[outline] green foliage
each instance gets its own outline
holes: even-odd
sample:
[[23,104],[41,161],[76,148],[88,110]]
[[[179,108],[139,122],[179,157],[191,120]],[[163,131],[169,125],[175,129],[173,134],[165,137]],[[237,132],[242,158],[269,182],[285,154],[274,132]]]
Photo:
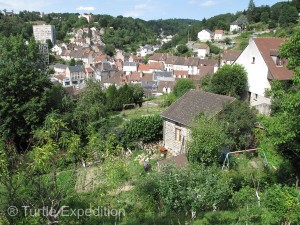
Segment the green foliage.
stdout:
[[47,70],[42,57],[39,53],[38,46],[32,38],[27,45],[22,36],[6,38],[4,37],[0,38],[0,50],[1,54],[0,69],[0,78],[2,82],[0,86],[0,135],[3,140],[16,144],[20,149],[24,148],[33,129],[39,125],[43,120],[47,112],[47,90],[51,88],[51,84],[47,74]]
[[235,64],[233,65],[225,65],[216,72],[213,76],[210,83],[209,88],[210,91],[217,94],[227,95],[236,97],[240,97],[244,94],[247,89],[247,73],[245,69],[242,65]]
[[256,7],[253,0],[250,0],[249,3],[247,11],[247,15],[249,23],[253,22],[254,20],[253,16],[254,17],[255,6]]
[[207,165],[211,165],[217,162],[217,160],[221,151],[222,147],[228,144],[228,137],[226,136],[223,123],[214,118],[209,119],[202,115],[197,119],[197,120],[191,130],[191,139],[188,143],[188,155],[190,160],[194,162],[198,162]]
[[77,131],[81,134],[87,134],[89,126],[94,127],[99,120],[106,117],[107,116],[106,97],[104,93],[101,89],[101,87],[99,83],[95,83],[91,81],[88,81],[87,91],[79,97],[76,106],[74,113],[74,119],[76,123],[76,127]]
[[189,56],[191,55],[189,51],[189,48],[186,46],[188,45],[182,44],[178,46],[177,45],[177,50],[176,55],[181,56]]
[[139,195],[148,202],[154,206],[158,205],[168,211],[177,213],[177,216],[184,215],[190,220],[192,212],[196,213],[213,210],[214,209],[222,209],[226,207],[232,190],[231,180],[226,177],[218,168],[208,168],[197,165],[191,165],[191,166],[179,169],[170,165],[163,168],[160,173],[150,175],[149,181],[143,181],[137,184],[137,190]]
[[185,94],[188,91],[192,89],[195,89],[195,85],[193,81],[189,79],[180,79],[176,81],[173,91],[174,95],[178,98]]
[[163,100],[160,104],[161,107],[167,107],[171,105],[172,103],[176,101],[176,97],[173,92],[172,92],[168,94],[164,94],[163,96]]
[[162,139],[162,135],[163,123],[161,117],[158,115],[153,115],[151,116],[143,116],[132,120],[125,123],[123,130],[122,135],[123,142],[125,146],[130,145],[130,143],[137,142],[137,141],[150,142],[157,141]]
[[112,44],[107,44],[106,46],[105,44],[104,53],[112,57],[115,55],[115,46]]
[[223,120],[226,124],[225,129],[226,134],[233,144],[233,146],[231,146],[231,150],[238,150],[247,149],[253,142],[254,130],[256,119],[255,110],[251,109],[249,103],[236,100],[232,103],[224,106],[224,111],[220,114],[219,119]]

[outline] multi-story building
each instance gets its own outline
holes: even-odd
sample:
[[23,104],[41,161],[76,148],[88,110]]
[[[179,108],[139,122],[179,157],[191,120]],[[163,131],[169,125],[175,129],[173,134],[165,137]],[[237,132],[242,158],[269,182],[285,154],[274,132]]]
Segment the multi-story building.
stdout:
[[45,44],[47,39],[51,40],[51,41],[54,46],[56,39],[56,35],[55,26],[53,25],[47,25],[43,24],[45,25],[33,25],[33,32],[35,40],[44,44]]

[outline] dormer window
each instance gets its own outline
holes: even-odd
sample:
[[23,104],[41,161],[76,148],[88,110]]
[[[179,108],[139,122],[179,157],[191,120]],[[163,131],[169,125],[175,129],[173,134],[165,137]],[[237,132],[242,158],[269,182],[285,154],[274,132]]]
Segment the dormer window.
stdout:
[[283,65],[283,60],[279,57],[277,57],[276,60],[276,66],[278,67],[282,67]]
[[252,62],[250,63],[255,64],[255,57],[252,57]]

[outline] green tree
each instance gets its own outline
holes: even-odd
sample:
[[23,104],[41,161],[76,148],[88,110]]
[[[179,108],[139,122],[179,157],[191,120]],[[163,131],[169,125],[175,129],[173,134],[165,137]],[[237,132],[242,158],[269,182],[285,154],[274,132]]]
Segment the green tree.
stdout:
[[87,91],[79,97],[76,106],[74,113],[74,119],[76,123],[76,128],[80,134],[88,135],[89,128],[90,129],[97,126],[97,124],[101,119],[106,117],[107,115],[106,97],[101,88],[100,83],[95,83],[92,81],[87,81]]
[[186,55],[189,51],[188,47],[186,46],[188,45],[182,44],[177,47],[177,51],[178,55]]
[[247,89],[247,73],[245,69],[242,65],[235,64],[233,65],[225,65],[218,70],[213,76],[211,80],[211,82],[208,89],[214,93],[231,96],[237,97],[241,97],[245,92]]
[[268,137],[273,144],[287,157],[291,160],[296,168],[300,168],[299,160],[300,148],[300,134],[299,130],[300,120],[300,109],[299,105],[300,99],[300,66],[299,46],[300,40],[300,28],[298,27],[290,38],[281,46],[280,53],[281,57],[288,59],[288,68],[294,71],[294,76],[290,85],[285,85],[281,82],[277,81],[272,83],[272,90],[271,95],[276,106],[276,110],[273,110],[273,116],[266,121],[266,129]]
[[114,56],[115,52],[115,46],[112,44],[106,44],[104,49],[104,53],[112,57]]
[[144,91],[142,87],[140,86],[142,85],[134,84],[129,84],[129,87],[132,91],[133,97],[133,101],[135,104],[139,104],[141,107],[142,103],[144,94]]
[[247,16],[249,23],[255,22],[254,21],[254,16],[255,8],[256,8],[255,4],[253,0],[250,0],[248,6],[247,12]]
[[215,118],[208,119],[205,115],[200,115],[191,130],[191,139],[188,143],[188,155],[190,160],[194,162],[198,162],[207,165],[211,165],[216,163],[223,146],[228,145],[228,138],[226,134],[225,135],[224,123],[223,123]]
[[292,0],[292,5],[297,8],[298,12],[300,12],[300,1],[298,0]]
[[2,139],[11,144],[15,144],[20,149],[24,149],[27,147],[29,138],[32,132],[43,120],[47,112],[47,90],[51,88],[51,84],[47,72],[46,66],[41,55],[40,55],[38,46],[32,38],[27,45],[22,36],[11,37],[7,38],[4,37],[0,38],[0,50],[1,54],[0,69],[0,78],[2,82],[0,86],[0,134]]
[[46,42],[47,45],[49,50],[53,48],[53,44],[51,40],[49,39],[47,39]]
[[246,149],[252,144],[253,140],[254,130],[256,119],[255,111],[250,107],[249,103],[237,100],[233,102],[225,105],[223,111],[218,118],[224,121],[226,125],[225,126],[225,132],[228,137],[231,141],[230,141],[233,145],[231,146],[231,150],[237,150]]
[[289,5],[284,5],[286,6],[282,8],[279,18],[279,22],[282,27],[285,27],[294,24],[296,24],[299,17],[298,15],[298,11],[297,11],[296,7]]
[[74,58],[71,58],[70,63],[69,61],[69,66],[75,66],[76,64],[76,62]]
[[189,79],[180,79],[176,81],[173,91],[174,95],[178,98],[185,94],[188,91],[192,89],[195,89],[195,85],[193,81]]

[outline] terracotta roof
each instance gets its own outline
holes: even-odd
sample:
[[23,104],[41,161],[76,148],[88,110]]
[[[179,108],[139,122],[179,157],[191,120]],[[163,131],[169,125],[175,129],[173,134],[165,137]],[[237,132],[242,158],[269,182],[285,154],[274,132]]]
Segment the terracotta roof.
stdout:
[[153,55],[149,57],[149,60],[158,61],[165,61],[167,57],[167,54],[165,53],[154,53]]
[[129,81],[140,81],[141,77],[141,72],[131,72],[131,74],[129,76]]
[[223,56],[223,60],[228,61],[236,61],[237,57],[238,58],[242,51],[236,50],[226,50],[225,52],[224,50]]
[[149,65],[149,69],[162,70],[164,70],[164,64],[161,62],[150,62]]
[[186,75],[187,76],[188,75],[188,71],[180,70],[173,70],[173,74],[176,76],[182,76]]
[[231,102],[235,100],[235,98],[227,96],[210,93],[196,90],[190,90],[176,101],[161,114],[164,119],[170,120],[189,127],[198,114],[203,113],[208,116],[211,116],[216,114],[223,110],[223,104],[226,102]]
[[149,65],[143,64],[139,64],[138,69],[138,71],[149,71]]
[[215,30],[215,34],[223,34],[223,30]]
[[254,41],[262,56],[269,69],[268,79],[283,80],[287,80],[291,79],[293,75],[293,71],[287,69],[286,67],[286,63],[283,63],[283,66],[276,66],[275,62],[274,62],[270,53],[271,49],[274,52],[276,50],[278,51],[281,45],[287,39],[283,38],[254,38]]
[[88,67],[89,68],[85,68],[85,71],[89,73],[95,72],[94,71],[92,68]]
[[214,66],[200,66],[198,67],[199,69],[199,75],[202,77],[206,76],[208,73],[213,74],[214,74]]
[[207,49],[209,46],[206,44],[200,44],[198,48],[199,49]]
[[152,81],[153,79],[153,73],[144,73],[141,79],[141,81]]

